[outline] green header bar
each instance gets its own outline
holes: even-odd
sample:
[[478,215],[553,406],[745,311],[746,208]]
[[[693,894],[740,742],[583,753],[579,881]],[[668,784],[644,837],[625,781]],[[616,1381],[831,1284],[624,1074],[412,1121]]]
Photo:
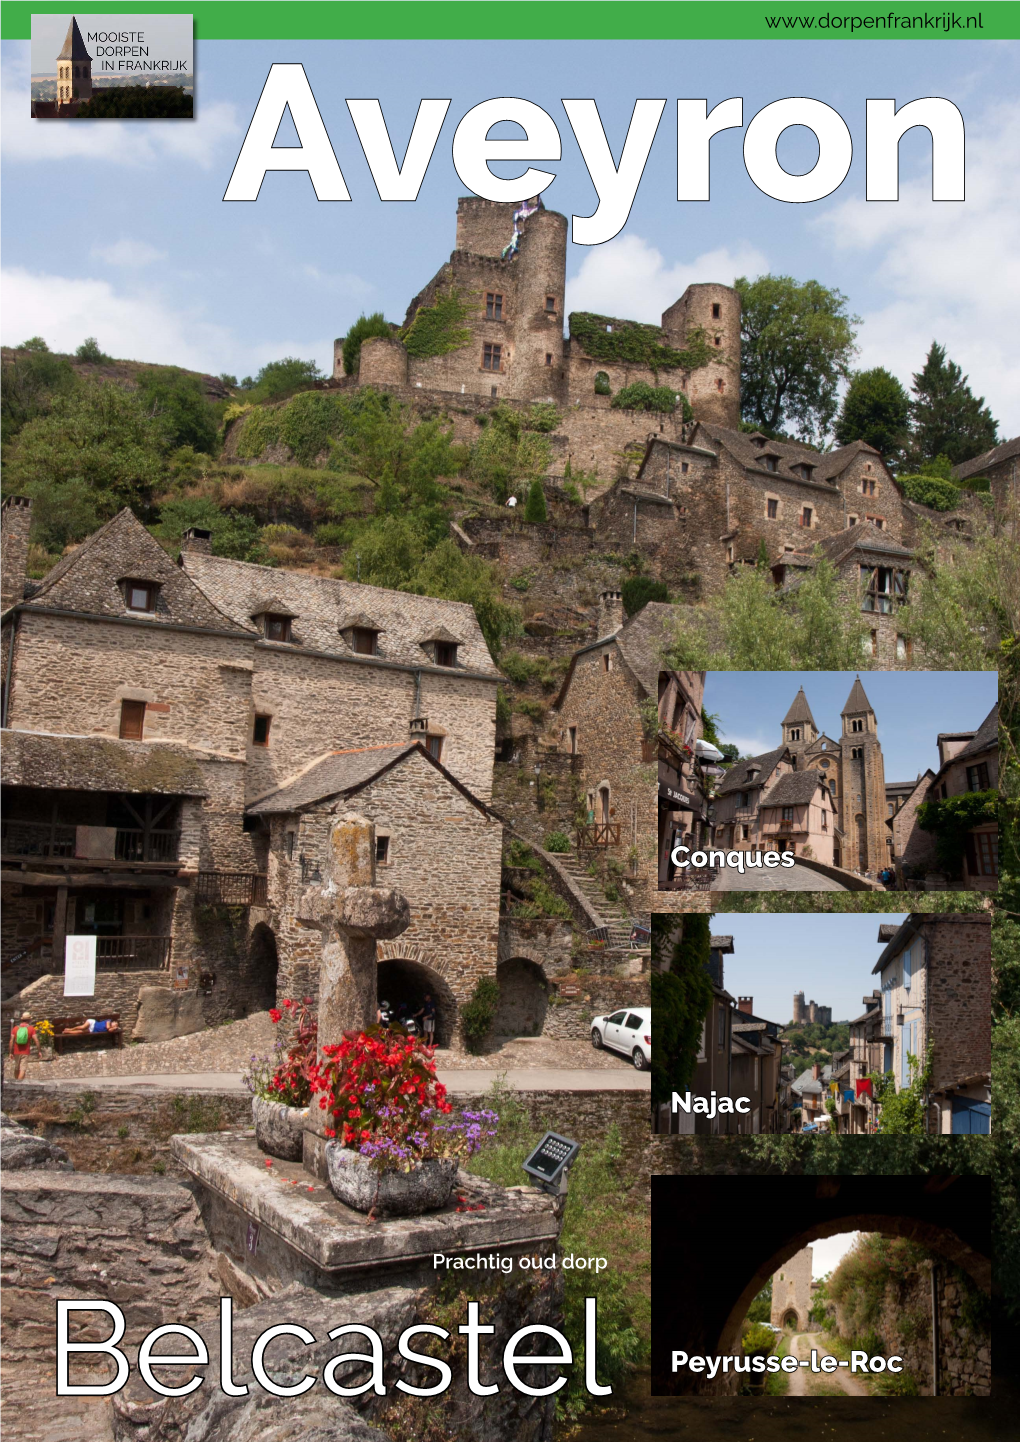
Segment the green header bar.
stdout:
[[[190,3],[105,3],[99,0],[83,14],[193,14],[197,39],[297,40],[344,39],[623,39],[646,40],[681,39],[975,39],[998,40],[1020,38],[1020,0],[990,0],[976,4],[858,3],[803,0],[799,3],[767,0],[512,0],[329,0],[194,0]],[[30,39],[32,14],[68,14],[72,7],[67,3],[37,3],[9,0],[0,7],[0,32],[4,39]]]

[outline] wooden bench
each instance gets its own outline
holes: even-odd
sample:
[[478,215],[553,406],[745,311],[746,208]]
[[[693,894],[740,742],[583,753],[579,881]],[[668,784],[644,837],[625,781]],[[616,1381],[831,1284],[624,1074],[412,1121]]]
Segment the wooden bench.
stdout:
[[[112,1043],[117,1049],[123,1046],[123,1029],[119,1027],[115,1033],[104,1032],[98,1033],[85,1032],[68,1034],[67,1028],[81,1025],[87,1018],[83,1015],[51,1018],[54,1036],[54,1051],[57,1056],[63,1054],[68,1047],[76,1043],[90,1044],[97,1043],[104,1047]],[[120,1013],[97,1013],[94,1019],[99,1020],[120,1022]]]

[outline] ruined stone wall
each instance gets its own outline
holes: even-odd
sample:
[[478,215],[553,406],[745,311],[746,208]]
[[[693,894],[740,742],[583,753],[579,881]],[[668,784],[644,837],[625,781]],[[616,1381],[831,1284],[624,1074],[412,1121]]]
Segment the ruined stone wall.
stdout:
[[989,916],[967,916],[935,917],[925,921],[921,930],[927,949],[927,1012],[934,1053],[931,1088],[934,1092],[969,1076],[990,1073],[991,956]]
[[[258,649],[252,689],[254,711],[272,716],[268,746],[249,748],[248,800],[267,794],[316,757],[330,751],[407,742],[415,705],[415,674],[409,670],[366,665],[276,649]],[[490,795],[495,733],[496,686],[491,681],[422,673],[419,713],[428,718],[431,729],[444,734],[442,763],[483,801]]]
[[625,555],[637,549],[672,591],[683,591],[696,596],[700,588],[704,550],[695,544],[685,504],[675,502],[639,486],[620,483],[595,502],[590,510],[599,545],[610,547]]
[[[360,385],[385,385],[406,386],[408,382],[408,355],[402,343],[395,337],[370,337],[363,341],[359,358],[358,381]],[[342,370],[342,351],[339,363]]]
[[662,323],[671,344],[683,349],[695,327],[704,330],[708,343],[718,355],[711,363],[692,372],[688,384],[688,395],[697,416],[701,419],[736,429],[740,420],[741,299],[738,292],[731,287],[717,284],[699,284],[689,286],[679,300],[662,315]]

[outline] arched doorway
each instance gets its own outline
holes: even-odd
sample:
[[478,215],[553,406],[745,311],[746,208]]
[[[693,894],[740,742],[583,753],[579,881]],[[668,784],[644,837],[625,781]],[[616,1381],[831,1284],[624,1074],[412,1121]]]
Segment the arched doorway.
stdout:
[[800,1320],[796,1311],[790,1308],[783,1316],[782,1321],[782,1326],[787,1329],[794,1331],[800,1330]]
[[450,1046],[455,1032],[458,1011],[456,999],[447,983],[431,968],[414,960],[402,958],[391,958],[379,962],[377,968],[377,995],[380,1001],[388,1001],[395,1015],[399,1006],[404,1005],[412,1015],[422,1008],[426,994],[430,995],[436,1007],[436,1045],[445,1048]]
[[513,957],[497,965],[497,979],[500,996],[492,1031],[499,1037],[539,1036],[543,1032],[548,1002],[548,985],[541,965],[523,957]]
[[275,935],[266,923],[260,923],[253,929],[249,943],[249,959],[250,1003],[247,1011],[263,1011],[275,1006],[277,998],[278,956]]

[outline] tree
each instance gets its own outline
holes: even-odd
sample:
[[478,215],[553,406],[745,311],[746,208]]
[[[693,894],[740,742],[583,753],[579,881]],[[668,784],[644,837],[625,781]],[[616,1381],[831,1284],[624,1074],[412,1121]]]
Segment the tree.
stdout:
[[471,454],[471,472],[474,479],[488,488],[497,504],[503,504],[522,481],[545,474],[551,453],[548,440],[542,434],[525,430],[517,413],[502,405],[492,412],[484,429]]
[[836,289],[829,290],[814,280],[801,283],[789,276],[765,275],[752,282],[742,276],[733,282],[742,299],[741,395],[743,419],[771,434],[791,426],[807,441],[820,440],[827,434],[837,408],[837,390],[840,380],[849,374],[859,317],[848,314],[846,298]]
[[178,554],[183,531],[195,526],[211,531],[211,550],[214,555],[263,564],[270,560],[260,534],[261,528],[255,519],[232,508],[225,511],[210,497],[171,499],[160,507],[158,524],[150,528],[154,535],[173,554]]
[[945,347],[933,341],[923,369],[913,377],[911,410],[912,430],[908,458],[920,471],[922,462],[945,454],[953,465],[958,465],[994,447],[997,442],[998,426],[982,397],[974,396],[960,367],[946,358]]
[[74,388],[76,377],[70,362],[64,358],[52,354],[41,338],[34,338],[17,347],[12,357],[4,361],[0,370],[0,413],[3,443],[7,447],[26,423],[47,411],[55,394],[68,392]]
[[349,329],[342,346],[342,361],[345,375],[357,375],[362,344],[367,339],[375,337],[390,338],[394,332],[380,311],[367,316],[362,314]]
[[529,523],[540,524],[548,521],[548,513],[543,486],[540,478],[536,475],[532,480],[528,493],[524,514],[525,521]]
[[262,367],[254,379],[246,376],[240,388],[246,392],[246,398],[254,402],[264,402],[283,399],[300,390],[312,388],[323,376],[317,364],[311,360],[304,361],[294,357],[286,357],[281,360],[268,363]]
[[854,372],[833,430],[836,441],[842,446],[861,440],[877,449],[887,461],[894,462],[901,457],[909,436],[910,401],[906,391],[897,378],[881,366],[870,370]]
[[75,350],[75,356],[78,360],[91,363],[101,363],[108,362],[111,358],[102,352],[95,337],[89,337]]
[[672,942],[672,932],[678,919],[672,915],[653,915],[653,949],[670,948],[669,972],[654,971],[651,978],[651,1002],[655,1018],[657,1041],[652,1053],[651,1098],[653,1105],[669,1103],[672,1091],[683,1092],[689,1088],[693,1077],[704,1024],[712,1001],[712,983],[707,968],[710,957],[710,915],[686,913],[682,920],[683,935],[679,941]]
[[198,378],[171,368],[154,368],[139,375],[139,393],[143,407],[156,423],[163,443],[169,451],[187,445],[200,452],[211,454],[215,446],[218,428],[212,408],[207,401],[202,384]]

